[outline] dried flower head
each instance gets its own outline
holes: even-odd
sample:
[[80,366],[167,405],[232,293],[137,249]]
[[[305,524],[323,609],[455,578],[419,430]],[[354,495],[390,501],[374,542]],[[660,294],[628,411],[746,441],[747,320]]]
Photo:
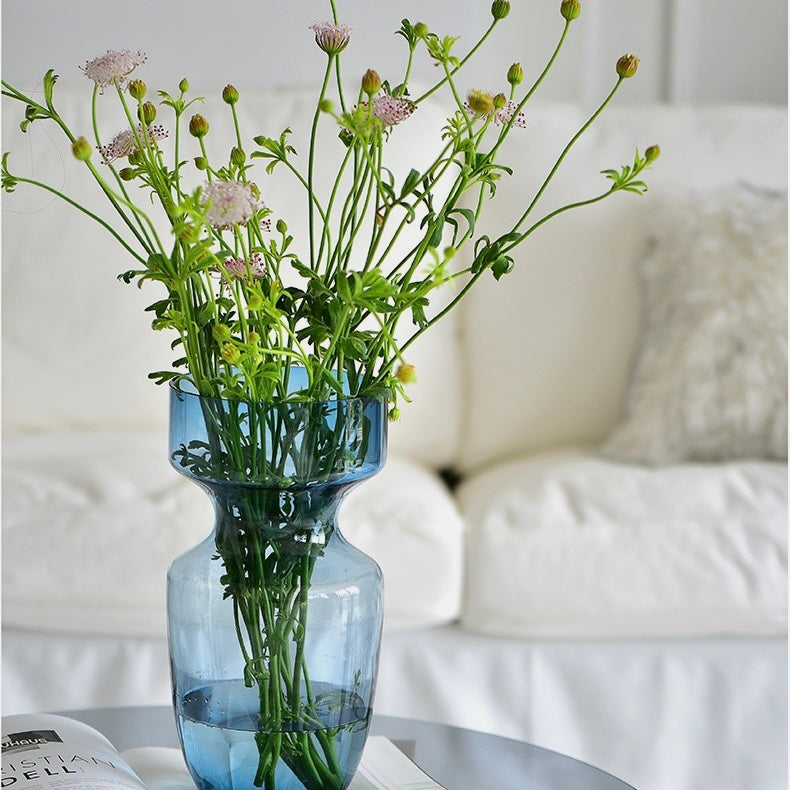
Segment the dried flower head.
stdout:
[[135,68],[145,63],[147,59],[145,53],[138,51],[134,52],[129,50],[109,50],[104,54],[87,62],[81,68],[87,77],[95,82],[101,92],[109,85],[115,85],[122,89],[126,84],[128,77]]
[[405,384],[414,383],[416,380],[415,366],[407,363],[401,363],[398,367],[395,374],[396,378],[402,383]]
[[351,30],[350,26],[343,24],[335,24],[331,22],[317,22],[309,27],[315,34],[315,41],[321,49],[328,54],[334,55],[343,51],[349,43]]
[[144,133],[142,124],[138,124],[137,131],[137,136],[129,129],[118,132],[108,145],[97,147],[106,165],[117,159],[128,157],[138,151],[138,139],[142,140],[145,133],[150,141],[163,140],[169,135],[164,126],[158,124],[148,127]]
[[468,92],[466,106],[474,115],[483,116],[488,116],[494,109],[492,94],[484,91],[472,89]]
[[204,185],[202,194],[206,208],[205,216],[208,223],[218,229],[225,229],[235,225],[244,225],[260,207],[257,190],[253,184],[234,181],[212,181]]

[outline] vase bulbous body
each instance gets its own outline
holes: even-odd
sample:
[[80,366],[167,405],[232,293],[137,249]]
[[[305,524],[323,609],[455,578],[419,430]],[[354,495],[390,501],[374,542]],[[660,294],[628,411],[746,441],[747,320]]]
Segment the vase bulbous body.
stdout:
[[216,512],[213,532],[201,543],[174,561],[168,574],[168,630],[174,706],[185,761],[199,790],[344,790],[357,768],[368,732],[377,671],[382,621],[382,579],[377,563],[345,541],[337,526],[337,513],[346,491],[380,469],[386,452],[386,412],[384,402],[369,398],[348,398],[322,402],[249,403],[202,397],[171,388],[170,454],[172,465],[207,491]]

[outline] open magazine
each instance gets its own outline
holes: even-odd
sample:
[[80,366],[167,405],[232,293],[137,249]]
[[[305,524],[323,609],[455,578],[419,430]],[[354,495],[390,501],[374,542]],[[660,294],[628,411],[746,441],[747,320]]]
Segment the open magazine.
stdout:
[[[2,789],[25,790],[194,790],[194,785],[178,749],[151,747],[135,748],[119,753],[103,735],[93,728],[77,720],[51,714],[21,714],[2,718]],[[428,776],[384,736],[370,736],[367,742],[360,766],[348,790],[445,790]]]

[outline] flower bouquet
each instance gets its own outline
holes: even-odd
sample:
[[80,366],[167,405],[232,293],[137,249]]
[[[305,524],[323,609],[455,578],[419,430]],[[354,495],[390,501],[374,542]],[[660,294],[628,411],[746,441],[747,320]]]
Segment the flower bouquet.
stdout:
[[[112,218],[97,215],[53,186],[11,171],[7,153],[2,160],[2,184],[7,193],[24,184],[47,190],[86,214],[110,232],[134,262],[122,281],[158,285],[161,294],[149,307],[154,330],[172,332],[173,367],[150,375],[171,388],[171,463],[204,488],[215,502],[216,530],[204,544],[174,563],[169,580],[169,624],[175,704],[185,756],[199,787],[337,789],[347,787],[359,759],[370,719],[381,625],[380,580],[377,566],[344,542],[335,525],[341,495],[384,463],[387,415],[394,420],[415,373],[407,358],[411,345],[457,304],[482,276],[505,277],[514,267],[513,251],[543,224],[565,211],[596,203],[619,191],[644,193],[641,173],[660,153],[653,145],[622,167],[605,171],[601,192],[540,215],[541,198],[569,151],[637,69],[638,59],[626,54],[616,62],[613,88],[565,146],[511,228],[494,239],[476,232],[477,221],[511,170],[497,159],[504,140],[527,125],[526,107],[550,71],[580,10],[580,0],[561,0],[563,25],[551,58],[529,81],[520,63],[503,70],[502,85],[489,92],[464,86],[464,69],[510,12],[509,0],[493,0],[490,25],[472,46],[459,53],[458,40],[404,19],[398,32],[407,56],[402,74],[387,80],[370,68],[351,91],[341,76],[341,54],[351,41],[351,29],[339,20],[335,0],[330,0],[332,20],[312,25],[314,39],[327,57],[304,156],[293,147],[290,129],[246,138],[237,119],[238,90],[228,84],[221,94],[236,133],[223,161],[213,160],[205,144],[212,125],[198,110],[187,80],[153,98],[136,70],[147,61],[143,52],[113,51],[85,63],[82,70],[94,84],[86,130],[72,131],[55,108],[56,73],[44,74],[42,102],[3,81],[3,95],[24,105],[23,131],[44,120],[56,124],[107,200]],[[441,149],[428,164],[397,179],[388,166],[387,143],[421,106],[441,92],[451,110],[440,133]],[[304,191],[307,231],[302,254],[264,181],[275,168],[287,171]],[[96,118],[111,95],[119,103],[128,124],[113,137],[102,140]],[[436,83],[417,93],[411,84],[412,63],[425,56],[439,68]],[[327,189],[319,188],[315,163],[332,157],[337,175]],[[332,150],[319,146],[318,127],[330,123],[337,129]],[[436,306],[439,288],[452,297]]]

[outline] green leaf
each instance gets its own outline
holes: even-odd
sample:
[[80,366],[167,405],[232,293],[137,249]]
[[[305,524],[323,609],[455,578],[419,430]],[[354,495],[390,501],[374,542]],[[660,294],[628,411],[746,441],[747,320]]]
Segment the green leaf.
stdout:
[[43,80],[43,89],[46,105],[53,111],[53,92],[55,84],[58,79],[58,75],[54,73],[52,68],[45,73]]
[[492,274],[497,281],[500,280],[502,276],[511,272],[514,267],[514,260],[510,257],[503,254],[498,257],[491,266]]
[[400,197],[402,199],[412,192],[415,187],[420,183],[421,177],[420,173],[416,169],[412,168],[406,178],[404,182]]

